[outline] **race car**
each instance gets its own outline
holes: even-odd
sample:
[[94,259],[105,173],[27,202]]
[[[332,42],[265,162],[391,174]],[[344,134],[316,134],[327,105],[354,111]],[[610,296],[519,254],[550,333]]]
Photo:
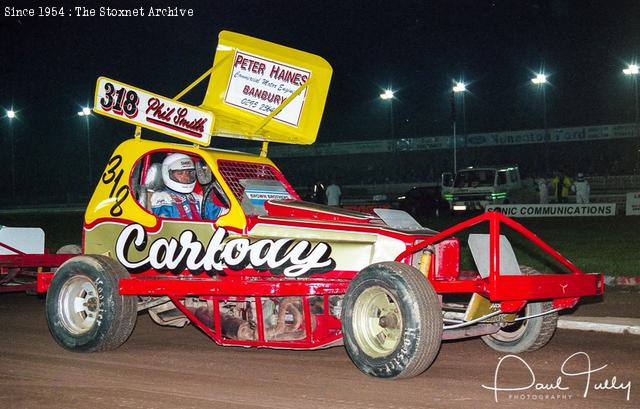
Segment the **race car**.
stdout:
[[[586,274],[524,227],[497,212],[486,213],[440,232],[425,228],[403,211],[386,208],[367,214],[302,201],[280,170],[267,156],[269,142],[309,144],[315,141],[331,77],[331,66],[321,57],[235,33],[221,32],[204,104],[193,106],[169,99],[105,77],[98,78],[94,111],[136,125],[134,137],[123,142],[113,151],[85,212],[83,232],[83,254],[70,258],[55,271],[38,273],[38,290],[46,293],[46,314],[50,332],[58,344],[71,351],[90,352],[112,350],[122,345],[133,332],[138,312],[146,309],[157,324],[181,327],[192,323],[219,345],[300,349],[324,348],[343,344],[355,365],[364,373],[380,378],[404,378],[419,375],[432,364],[443,340],[479,336],[493,349],[513,353],[536,350],[552,339],[559,309],[574,307],[580,297],[603,293],[602,274]],[[505,226],[522,236],[567,272],[542,275],[520,265],[508,238],[502,233]],[[235,137],[263,142],[260,155],[208,148],[212,137]],[[479,225],[487,226],[487,233],[470,233],[468,241],[476,268],[461,268],[461,243],[455,235]],[[183,139],[187,144],[142,139],[141,127]],[[169,205],[186,184],[191,198],[172,213],[158,210]],[[193,177],[185,182],[166,177],[175,169]],[[171,168],[178,157],[178,168]]]

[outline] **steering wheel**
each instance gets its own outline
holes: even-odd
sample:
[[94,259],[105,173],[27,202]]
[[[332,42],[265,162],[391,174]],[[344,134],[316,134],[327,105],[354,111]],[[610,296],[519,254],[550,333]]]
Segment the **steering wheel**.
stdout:
[[202,202],[200,206],[200,215],[204,216],[206,205],[208,201],[213,202],[211,194],[214,193],[216,197],[224,206],[224,207],[229,208],[230,204],[226,196],[222,192],[221,187],[217,181],[213,181],[213,182],[207,185],[203,192],[203,198]]

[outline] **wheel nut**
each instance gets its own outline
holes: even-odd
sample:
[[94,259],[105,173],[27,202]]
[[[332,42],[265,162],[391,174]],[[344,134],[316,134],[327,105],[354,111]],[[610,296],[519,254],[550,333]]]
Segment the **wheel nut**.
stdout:
[[387,315],[380,317],[379,324],[382,328],[393,328],[397,327],[398,323],[398,322],[397,318],[395,314],[390,314],[392,315]]
[[86,301],[84,304],[84,305],[89,311],[94,312],[97,310],[97,298],[93,297]]

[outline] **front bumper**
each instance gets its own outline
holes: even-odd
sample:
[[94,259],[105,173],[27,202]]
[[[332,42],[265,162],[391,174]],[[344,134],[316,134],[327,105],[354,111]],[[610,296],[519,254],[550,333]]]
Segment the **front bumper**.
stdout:
[[485,209],[491,202],[485,200],[479,201],[481,200],[470,200],[466,201],[455,201],[451,202],[451,209],[455,212],[477,211],[481,211]]

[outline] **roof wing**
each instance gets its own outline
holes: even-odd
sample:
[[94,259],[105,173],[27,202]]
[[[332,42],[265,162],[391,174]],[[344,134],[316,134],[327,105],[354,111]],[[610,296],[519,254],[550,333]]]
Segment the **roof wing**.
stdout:
[[330,64],[319,56],[251,37],[227,31],[220,32],[212,73],[201,108],[213,112],[216,118],[212,134],[219,136],[294,144],[311,144],[315,141],[324,109],[332,72]]
[[[93,110],[98,113],[201,145],[208,146],[212,136],[217,136],[294,144],[311,144],[315,141],[322,116],[332,73],[331,65],[319,56],[236,33],[224,31],[220,33],[213,66],[175,97],[171,99],[104,77],[98,77]],[[203,103],[199,108],[177,101],[208,76],[210,80]],[[262,149],[266,152],[266,143]]]

